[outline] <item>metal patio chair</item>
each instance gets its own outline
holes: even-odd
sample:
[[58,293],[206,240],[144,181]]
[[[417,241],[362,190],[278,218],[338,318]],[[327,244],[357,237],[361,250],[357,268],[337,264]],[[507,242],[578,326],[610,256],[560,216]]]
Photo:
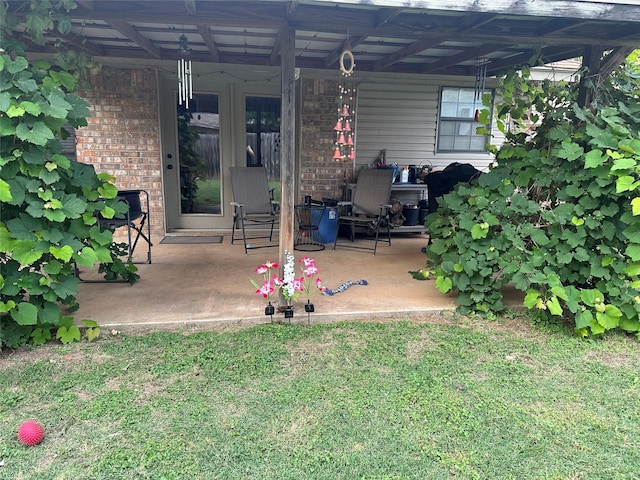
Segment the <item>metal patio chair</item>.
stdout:
[[[246,254],[251,249],[274,247],[278,244],[273,242],[273,234],[275,227],[279,222],[278,205],[273,198],[273,192],[269,189],[267,173],[265,167],[229,167],[233,200],[230,204],[234,207],[231,244],[236,240],[235,233],[238,223],[242,231],[242,238]],[[269,239],[269,244],[256,245],[249,242],[251,240],[262,239]]]
[[[338,238],[341,227],[348,228],[351,244],[342,242],[341,246],[360,249],[371,250],[376,254],[378,241],[382,241],[391,244],[389,213],[391,207],[390,202],[391,190],[394,172],[392,169],[362,169],[358,175],[355,190],[352,201],[338,203],[341,213],[338,218],[338,226],[333,250],[338,246]],[[367,234],[356,242],[356,236],[358,230]],[[386,232],[385,238],[379,240],[380,232]],[[363,242],[373,242],[373,246],[363,245]]]
[[110,219],[100,218],[101,222],[105,227],[110,229],[115,232],[119,228],[127,227],[127,233],[128,257],[131,262],[136,247],[140,239],[144,240],[147,245],[147,259],[146,263],[151,264],[151,248],[152,244],[151,239],[150,223],[148,222],[149,210],[149,195],[147,191],[140,189],[132,189],[130,190],[119,190],[117,195],[119,200],[127,204],[128,208],[125,213]]

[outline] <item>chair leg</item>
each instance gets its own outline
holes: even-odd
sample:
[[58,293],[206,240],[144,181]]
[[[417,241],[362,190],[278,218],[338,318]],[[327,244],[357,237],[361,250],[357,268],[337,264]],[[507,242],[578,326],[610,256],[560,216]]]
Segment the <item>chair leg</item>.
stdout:
[[233,245],[235,238],[235,232],[238,219],[236,214],[235,212],[233,216],[232,231],[231,244]]

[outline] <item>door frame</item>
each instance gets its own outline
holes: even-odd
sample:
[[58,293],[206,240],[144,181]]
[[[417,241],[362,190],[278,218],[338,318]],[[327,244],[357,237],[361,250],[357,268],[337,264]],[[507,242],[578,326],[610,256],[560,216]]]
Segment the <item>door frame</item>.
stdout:
[[[213,81],[204,75],[196,76],[193,83],[194,93],[218,95],[220,136],[221,214],[181,214],[180,209],[180,185],[178,157],[177,122],[177,84],[174,78],[161,78],[158,99],[161,143],[162,183],[165,211],[164,211],[166,231],[175,233],[187,230],[231,230],[233,220],[233,211],[230,205],[232,198],[228,166],[246,166],[246,125],[245,112],[247,96],[260,96],[280,98],[280,82],[242,81],[235,77],[228,81],[221,80]],[[250,76],[251,71],[247,70],[244,76]]]

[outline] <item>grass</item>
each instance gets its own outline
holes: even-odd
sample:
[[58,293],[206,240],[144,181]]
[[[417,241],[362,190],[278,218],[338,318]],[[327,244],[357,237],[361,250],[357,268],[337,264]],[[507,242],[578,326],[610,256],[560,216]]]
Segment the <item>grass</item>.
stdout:
[[[56,345],[4,355],[0,369],[0,478],[21,479],[552,479],[635,479],[640,465],[638,395],[640,391],[638,342],[619,335],[596,341],[582,341],[562,331],[528,326],[520,319],[491,322],[456,321],[451,324],[397,322],[375,323],[340,323],[307,327],[273,324],[226,332],[159,332],[138,336],[109,335],[92,344]],[[46,426],[44,443],[27,449],[15,439],[19,423],[33,417]]]
[[[195,200],[195,204],[200,205],[221,205],[220,183],[220,179],[197,179],[198,188]],[[274,190],[274,200],[280,201],[281,194],[279,181],[271,181],[269,184],[269,188]]]

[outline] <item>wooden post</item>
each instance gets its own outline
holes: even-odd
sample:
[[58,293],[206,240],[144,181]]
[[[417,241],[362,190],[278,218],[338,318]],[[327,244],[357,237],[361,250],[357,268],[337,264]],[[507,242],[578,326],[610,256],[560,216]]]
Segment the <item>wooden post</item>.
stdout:
[[580,82],[578,97],[578,105],[582,107],[588,107],[593,100],[594,87],[588,85],[591,83],[595,86],[598,82],[597,78],[598,78],[600,71],[602,48],[595,46],[586,46],[584,52],[582,66],[583,73]]
[[279,244],[279,254],[281,266],[284,266],[286,259],[284,254],[285,250],[293,253],[295,210],[294,210],[296,190],[295,165],[295,37],[295,28],[287,27],[283,33],[283,40],[281,44],[281,125],[280,134],[281,154],[280,169],[281,191]]

